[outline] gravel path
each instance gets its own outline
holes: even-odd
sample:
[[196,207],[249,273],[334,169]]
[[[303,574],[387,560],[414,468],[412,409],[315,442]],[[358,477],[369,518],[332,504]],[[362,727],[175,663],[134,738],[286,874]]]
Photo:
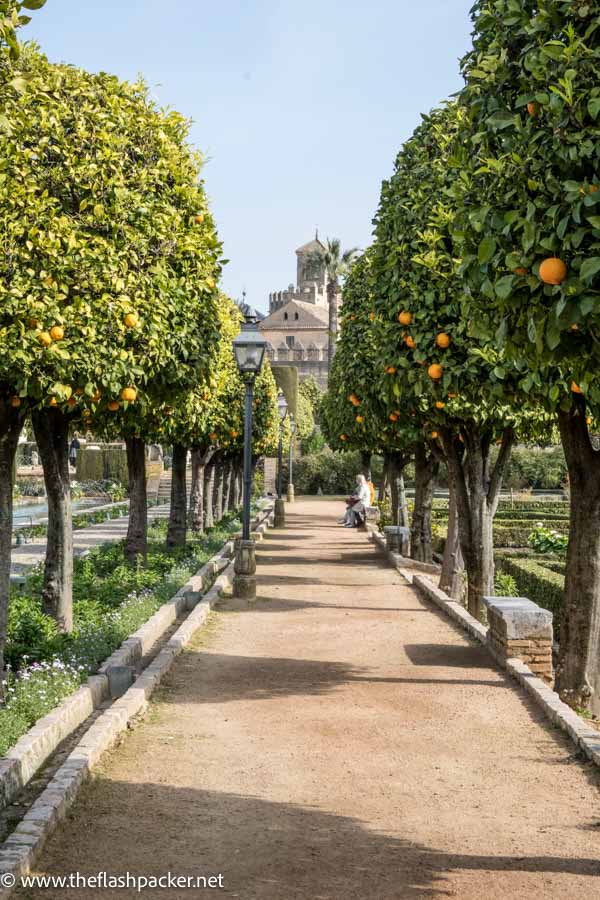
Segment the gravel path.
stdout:
[[[96,779],[85,789],[70,818],[48,845],[38,869],[47,873],[133,872],[140,874],[223,875],[224,890],[147,890],[143,897],[204,897],[214,894],[256,900],[386,900],[421,897],[490,900],[600,897],[600,815],[597,771],[573,755],[573,748],[492,665],[484,649],[471,643],[387,566],[362,534],[335,526],[340,504],[314,500],[288,505],[288,528],[270,534],[259,553],[260,601],[248,611],[228,600],[176,665],[145,721],[105,759]],[[65,898],[70,893],[48,889],[20,896]],[[77,898],[102,897],[106,891],[80,889]],[[131,888],[113,896],[139,897]]]
[[[86,528],[74,530],[74,553],[78,554],[107,542],[119,541],[126,537],[129,517],[124,516],[90,526]],[[19,547],[13,547],[11,555],[11,575],[22,575],[33,566],[44,561],[46,549],[46,538],[36,538],[33,542],[24,544]],[[169,504],[151,507],[148,512],[149,521],[168,516]]]

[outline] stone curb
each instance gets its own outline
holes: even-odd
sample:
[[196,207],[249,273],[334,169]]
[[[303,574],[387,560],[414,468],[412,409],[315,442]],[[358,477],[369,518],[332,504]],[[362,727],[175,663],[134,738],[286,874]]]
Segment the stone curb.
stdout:
[[436,564],[431,564],[417,561],[403,556],[387,549],[385,537],[379,533],[373,530],[369,530],[369,540],[373,541],[386,555],[391,565],[398,569],[401,567],[414,569],[438,575],[441,571],[441,567]]
[[[0,811],[9,804],[53,753],[61,742],[71,734],[108,698],[122,676],[117,670],[121,667],[131,668],[130,681],[134,681],[134,668],[139,661],[185,611],[193,608],[212,579],[226,568],[234,552],[234,542],[229,539],[217,553],[164,604],[103,663],[96,675],[90,677],[83,686],[28,730],[0,761]],[[272,515],[272,507],[266,507],[257,513],[257,530],[264,532]]]
[[537,677],[522,660],[515,658],[505,660],[496,653],[488,640],[488,629],[468,613],[466,609],[422,576],[400,570],[401,574],[416,588],[441,609],[456,623],[487,648],[499,666],[504,669],[519,683],[538,705],[550,721],[567,733],[576,746],[596,765],[600,767],[600,732],[590,727],[582,717],[560,699],[559,695],[541,679]]

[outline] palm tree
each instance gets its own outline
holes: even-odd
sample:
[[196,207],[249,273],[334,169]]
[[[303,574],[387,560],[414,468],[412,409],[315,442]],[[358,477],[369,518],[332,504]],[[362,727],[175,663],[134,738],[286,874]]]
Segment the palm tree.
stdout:
[[324,267],[327,280],[327,292],[329,311],[329,330],[328,367],[330,372],[335,353],[338,328],[338,298],[340,287],[340,282],[349,272],[359,252],[358,248],[352,248],[342,252],[340,240],[336,238],[332,239],[327,238],[326,245],[322,250],[317,250],[310,254],[309,262]]

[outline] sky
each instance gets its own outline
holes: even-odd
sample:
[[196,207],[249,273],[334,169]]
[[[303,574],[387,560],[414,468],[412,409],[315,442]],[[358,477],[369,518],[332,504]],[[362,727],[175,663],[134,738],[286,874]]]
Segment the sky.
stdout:
[[344,247],[368,247],[382,180],[390,176],[396,154],[424,113],[461,87],[457,61],[469,47],[470,23],[468,12],[473,0],[343,0],[168,0],[48,0],[21,36],[37,41],[50,59],[133,79],[142,74],[159,104],[173,107],[192,120],[191,141],[207,158],[203,174],[227,260],[222,288],[237,300],[246,289],[248,303],[266,311],[269,292],[284,289],[295,280],[295,249],[310,240],[318,226],[320,238],[339,237]]

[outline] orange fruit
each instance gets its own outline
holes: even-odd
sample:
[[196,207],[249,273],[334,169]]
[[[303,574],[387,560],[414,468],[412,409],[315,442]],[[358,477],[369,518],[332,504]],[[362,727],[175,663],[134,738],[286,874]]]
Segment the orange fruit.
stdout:
[[564,262],[560,259],[556,257],[551,257],[544,260],[539,267],[539,277],[545,284],[557,285],[561,284],[567,276],[567,268]]
[[374,321],[376,317],[376,314],[373,312],[372,311],[369,315],[369,319],[372,321]]
[[67,404],[71,409],[75,407],[77,403],[77,400],[72,395],[67,402]]
[[238,437],[238,432],[239,431],[233,430],[230,432],[230,436],[234,439]]
[[598,191],[599,187],[599,186],[595,184],[591,184],[589,188],[589,193],[592,194]]
[[122,401],[133,402],[137,399],[137,390],[133,387],[127,387],[121,390],[121,397]]
[[52,408],[53,407],[57,406],[57,398],[54,396],[52,396],[49,400],[49,404]]
[[445,408],[445,403],[441,401],[438,401],[435,403],[435,407],[440,410]]
[[414,349],[416,345],[416,343],[411,335],[407,335],[404,340],[406,345],[409,349]]
[[412,313],[408,311],[404,311],[398,314],[398,318],[399,322],[403,325],[407,326],[411,324],[412,320]]
[[581,394],[582,392],[581,388],[579,387],[577,383],[573,380],[570,387],[572,393]]
[[98,403],[100,400],[102,396],[101,390],[97,390],[94,394],[91,399],[93,403]]
[[540,112],[540,105],[535,101],[531,101],[527,103],[527,110],[530,116],[534,117],[534,118],[538,116]]
[[118,410],[120,408],[120,404],[117,400],[113,400],[108,403],[108,409],[113,412]]
[[358,415],[357,417],[356,415],[356,421],[359,425],[360,424],[364,422],[364,418],[362,415]]
[[50,333],[51,338],[55,341],[61,341],[64,337],[64,329],[60,325],[56,325],[51,328]]
[[575,332],[579,330],[579,326],[575,323],[570,326],[570,330]]
[[214,278],[210,277],[206,280],[208,286],[211,290],[215,288],[215,282]]
[[340,435],[340,440],[345,441],[347,440],[347,436],[345,434],[341,434],[343,435]]
[[456,393],[448,393],[448,395],[447,395],[449,399],[454,399],[458,397],[458,394]]
[[209,434],[209,439],[210,437],[211,442],[216,442],[218,438],[218,437],[217,433],[213,432]]
[[448,348],[451,342],[451,339],[449,335],[443,332],[437,335],[436,340],[436,344],[439,348],[444,349]]
[[441,365],[437,364],[431,364],[428,369],[428,374],[431,379],[436,381],[441,379],[443,374],[443,369]]
[[38,336],[38,341],[45,347],[49,347],[52,343],[52,338],[50,332],[40,332]]
[[135,328],[139,321],[137,313],[129,313],[125,315],[124,320],[125,327],[131,328]]
[[528,270],[524,267],[523,266],[519,266],[513,270],[514,275],[525,276],[528,274]]
[[17,408],[21,406],[21,398],[16,395],[11,398],[10,404],[11,403],[12,408]]
[[387,366],[385,372],[386,370],[386,373],[391,375],[395,374],[397,370],[396,367],[392,366]]
[[395,422],[397,421],[399,417],[397,413],[391,413],[389,416],[390,421]]
[[202,224],[204,220],[205,217],[204,214],[197,214],[195,217],[195,222],[198,224]]
[[437,439],[438,437],[438,432],[436,431],[432,431],[430,435],[431,438],[433,439]]
[[587,417],[586,419],[586,423],[588,426],[592,425],[593,420],[592,417]]
[[359,406],[361,405],[361,401],[356,394],[352,393],[349,397],[350,402],[355,406]]

